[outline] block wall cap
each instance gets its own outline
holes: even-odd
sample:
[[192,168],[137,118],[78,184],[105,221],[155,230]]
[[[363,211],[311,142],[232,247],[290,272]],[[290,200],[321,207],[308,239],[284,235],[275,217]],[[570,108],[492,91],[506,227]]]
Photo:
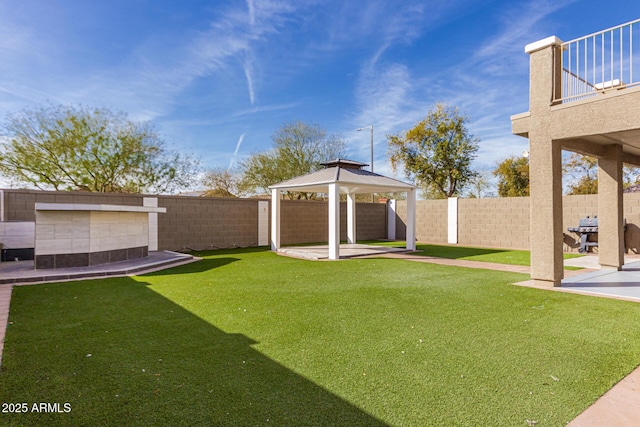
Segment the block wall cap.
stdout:
[[531,54],[536,51],[552,46],[557,46],[563,43],[558,37],[554,36],[550,36],[541,40],[525,45],[525,53]]

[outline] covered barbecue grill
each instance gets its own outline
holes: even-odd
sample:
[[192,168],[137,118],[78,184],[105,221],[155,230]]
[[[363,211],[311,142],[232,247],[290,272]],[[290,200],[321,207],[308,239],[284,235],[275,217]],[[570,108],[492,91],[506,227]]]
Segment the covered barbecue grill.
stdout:
[[597,235],[598,231],[598,220],[596,216],[592,218],[588,216],[585,218],[580,218],[578,227],[568,227],[568,231],[578,234],[580,239],[580,246],[578,250],[579,253],[584,253],[588,252],[588,247],[597,247],[599,243],[588,238],[593,235]]

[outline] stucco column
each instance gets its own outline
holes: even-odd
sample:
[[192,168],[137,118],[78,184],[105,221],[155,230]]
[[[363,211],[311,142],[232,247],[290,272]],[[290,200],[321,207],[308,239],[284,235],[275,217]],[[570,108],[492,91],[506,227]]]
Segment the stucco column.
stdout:
[[622,145],[613,145],[608,147],[604,156],[598,159],[598,224],[599,228],[598,241],[599,262],[601,266],[620,270],[624,262],[624,237],[622,183]]
[[339,254],[340,250],[339,246],[340,242],[340,207],[338,185],[339,184],[333,183],[328,185],[328,198],[329,232],[328,242],[329,248],[329,260],[335,260],[339,259]]
[[271,214],[271,237],[270,242],[271,250],[276,251],[280,248],[281,242],[280,218],[281,208],[281,197],[279,189],[272,189]]
[[563,263],[562,172],[561,145],[559,141],[553,141],[550,131],[552,120],[551,105],[560,92],[560,83],[561,79],[560,64],[556,59],[561,53],[560,48],[561,41],[557,37],[553,36],[525,46],[525,52],[530,54],[530,127],[529,131],[530,175],[530,219],[531,277],[539,284],[560,286],[563,275]]
[[392,199],[388,201],[387,212],[387,239],[392,240],[396,240],[396,199]]
[[406,232],[406,249],[411,250],[416,250],[416,189],[412,189],[407,192],[407,209]]
[[347,194],[347,228],[348,244],[356,244],[356,198],[355,194]]
[[563,258],[562,247],[563,243],[562,180],[562,174],[561,143],[538,137],[532,132],[530,136],[530,238],[531,256],[531,278],[540,284],[560,286],[563,275]]
[[[158,251],[158,213],[148,213],[148,251]],[[158,197],[143,197],[143,206],[148,207],[158,207]]]

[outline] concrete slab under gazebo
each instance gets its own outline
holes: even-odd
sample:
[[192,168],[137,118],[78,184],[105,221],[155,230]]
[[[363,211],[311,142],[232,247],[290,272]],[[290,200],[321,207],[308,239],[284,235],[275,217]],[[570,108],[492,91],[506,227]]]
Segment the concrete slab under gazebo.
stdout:
[[328,229],[328,259],[335,260],[340,259],[340,193],[347,194],[347,245],[356,245],[356,194],[366,194],[380,192],[405,192],[407,197],[406,250],[415,250],[415,230],[416,186],[362,169],[367,164],[341,159],[337,159],[323,164],[325,169],[279,183],[269,187],[272,191],[271,240],[271,250],[278,252],[281,248],[281,238],[280,210],[281,192],[286,191],[326,193],[328,197]]

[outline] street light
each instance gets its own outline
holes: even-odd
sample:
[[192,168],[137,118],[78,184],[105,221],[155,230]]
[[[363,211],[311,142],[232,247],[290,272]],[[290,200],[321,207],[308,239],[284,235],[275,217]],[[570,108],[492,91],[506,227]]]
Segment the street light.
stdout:
[[362,131],[368,129],[370,129],[370,147],[371,159],[370,170],[373,174],[374,170],[373,159],[374,161],[373,154],[373,125],[371,125],[366,127],[356,129],[356,131]]

